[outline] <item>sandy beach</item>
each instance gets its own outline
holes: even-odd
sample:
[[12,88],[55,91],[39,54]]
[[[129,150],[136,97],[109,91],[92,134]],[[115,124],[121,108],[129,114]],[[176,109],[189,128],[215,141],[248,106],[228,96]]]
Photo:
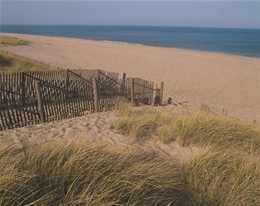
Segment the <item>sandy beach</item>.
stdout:
[[67,69],[102,69],[107,71],[125,73],[131,77],[138,77],[149,80],[154,81],[159,84],[162,80],[165,84],[164,95],[164,102],[170,97],[175,101],[196,109],[200,108],[201,104],[205,104],[220,113],[223,109],[227,110],[228,116],[252,122],[254,120],[260,122],[260,58],[254,58],[230,55],[160,47],[129,44],[116,42],[96,41],[79,39],[41,36],[18,34],[7,34],[7,35],[24,39],[32,43],[26,46],[1,46],[0,49],[6,51],[49,64],[54,67],[61,67]]
[[[100,69],[112,72],[118,72],[122,75],[124,72],[131,77],[139,77],[148,80],[154,81],[159,84],[162,80],[165,84],[164,95],[165,102],[169,97],[181,104],[199,110],[202,103],[209,106],[220,114],[223,109],[227,110],[227,115],[242,120],[252,122],[255,120],[260,123],[260,59],[247,57],[202,52],[168,48],[129,44],[123,43],[52,37],[17,34],[7,34],[7,35],[20,38],[31,42],[28,46],[0,46],[1,50],[46,63],[53,67],[60,67],[66,69]],[[20,145],[25,141],[36,139],[81,137],[84,136],[91,142],[106,144],[115,147],[130,151],[142,150],[151,152],[151,150],[164,156],[184,160],[191,156],[198,151],[198,148],[186,148],[182,147],[175,142],[165,145],[158,141],[152,138],[147,141],[143,144],[139,142],[133,142],[126,137],[113,132],[110,127],[116,118],[113,112],[106,112],[79,117],[58,122],[47,123],[11,130],[4,131],[0,133],[0,143],[4,145]],[[168,112],[176,111],[179,107],[175,105],[168,105],[160,107],[152,107],[157,110]]]

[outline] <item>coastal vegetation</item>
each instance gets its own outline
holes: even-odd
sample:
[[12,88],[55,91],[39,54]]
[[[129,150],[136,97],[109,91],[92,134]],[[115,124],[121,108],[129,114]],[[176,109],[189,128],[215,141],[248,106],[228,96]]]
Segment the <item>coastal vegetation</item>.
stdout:
[[0,51],[0,72],[7,72],[11,73],[23,71],[41,71],[45,70],[50,69],[50,66],[37,61],[36,61],[26,58],[18,56],[17,56]]
[[13,149],[2,149],[0,153],[0,166],[1,170],[0,183],[0,205],[154,205],[158,204],[162,205],[166,205],[172,202],[179,202],[186,198],[180,193],[184,186],[178,179],[178,170],[174,169],[174,164],[165,163],[157,157],[149,156],[145,154],[134,154],[120,153],[110,150],[103,146],[93,146],[82,139],[78,140],[74,139],[70,141],[56,141],[36,142],[29,144],[18,150]]
[[95,145],[86,141],[84,137],[72,137],[68,139],[61,139],[24,141],[21,147],[0,147],[0,205],[181,205],[260,205],[260,153],[259,149],[260,141],[260,126],[208,113],[197,113],[186,110],[170,114],[147,109],[138,110],[131,108],[129,104],[121,104],[114,110],[117,120],[111,126],[114,131],[126,135],[134,141],[141,141],[145,144],[146,138],[156,138],[166,144],[176,141],[185,147],[195,145],[200,148],[200,153],[183,162],[173,158],[165,158],[155,154],[135,151],[134,153],[120,151],[104,145]]
[[[30,59],[0,51],[0,72],[11,72],[9,73],[24,71],[40,71],[44,70],[49,69],[49,66],[37,61],[32,60]],[[8,36],[4,35],[0,35],[0,45],[13,46],[25,45],[29,45],[30,43],[31,42],[22,39]]]
[[170,115],[162,112],[146,111],[148,112],[140,111],[134,111],[129,104],[121,104],[115,108],[115,113],[118,117],[118,120],[112,124],[111,128],[115,130],[118,133],[126,135],[131,139],[138,140],[150,135],[152,133],[156,133],[158,139],[164,143],[168,143],[175,139],[173,131],[173,123],[176,117],[174,115]]
[[176,139],[181,145],[185,146],[194,145],[202,147],[209,145],[212,146],[218,146],[220,147],[224,145],[228,147],[234,146],[242,150],[243,150],[260,155],[260,140],[259,136],[260,134],[259,125],[246,122],[226,117],[222,117],[209,112],[196,112],[183,109],[181,112],[173,114],[161,112],[155,112],[151,110],[143,110],[139,111],[133,110],[129,104],[122,104],[115,108],[115,113],[118,117],[118,120],[112,124],[112,128],[117,132],[126,135],[130,138],[136,139],[141,138],[146,135],[150,135],[152,130],[156,134],[157,138],[164,143],[168,143]]
[[30,44],[30,42],[22,39],[8,36],[4,35],[0,35],[0,44],[3,45],[15,46],[22,45],[26,45]]

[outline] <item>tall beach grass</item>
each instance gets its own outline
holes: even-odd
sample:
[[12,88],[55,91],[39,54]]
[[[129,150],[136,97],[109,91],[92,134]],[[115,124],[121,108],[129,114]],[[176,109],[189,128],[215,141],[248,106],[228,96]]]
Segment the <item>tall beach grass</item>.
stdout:
[[187,115],[180,115],[174,123],[174,128],[175,134],[181,144],[186,145],[192,144],[201,146],[206,145],[210,145],[216,147],[234,147],[234,149],[240,150],[251,154],[255,154],[260,155],[260,129],[259,125],[247,122],[241,121],[227,117],[222,117],[215,115],[207,113],[191,113]]
[[[259,126],[248,123],[204,113],[181,112],[173,115],[145,110],[138,111],[134,110],[128,105],[119,105],[115,111],[119,119],[112,127],[119,132],[128,135],[133,135],[130,130],[134,130],[138,138],[132,136],[133,140],[145,141],[141,135],[159,135],[161,131],[163,137],[171,137],[169,141],[158,139],[165,143],[177,141],[184,146],[191,145],[200,145],[201,152],[185,161],[180,161],[162,157],[140,151],[129,152],[118,151],[111,147],[103,145],[94,145],[81,138],[73,136],[69,139],[24,142],[22,147],[0,148],[0,205],[148,205],[177,205],[182,206],[191,205],[242,206],[247,205],[260,206],[260,156],[258,152],[258,145],[260,137]],[[137,128],[132,126],[136,122],[149,125]],[[123,119],[122,127],[117,123]]]
[[118,120],[112,124],[111,128],[118,132],[118,133],[126,135],[135,140],[141,139],[143,136],[149,137],[152,133],[156,133],[159,140],[164,143],[168,143],[174,139],[173,130],[173,121],[175,117],[162,112],[155,112],[150,110],[146,112],[140,111],[134,111],[128,103],[118,105],[114,111],[116,116],[118,116]]
[[141,153],[137,154],[120,153],[102,146],[95,147],[81,139],[77,141],[57,141],[35,142],[25,146],[18,151],[13,148],[0,150],[1,155],[0,162],[0,205],[172,205],[176,204],[181,205],[185,202],[189,201],[186,196],[183,183],[179,180],[179,173],[174,163],[168,163],[164,162],[158,157]]
[[[26,58],[14,56],[15,55],[5,53],[0,51],[0,72],[9,72],[11,73],[23,71],[41,71],[45,70],[50,69],[50,66],[45,65],[39,62]],[[61,68],[56,68],[59,69]]]
[[203,205],[207,206],[210,205],[214,206],[225,205],[239,206],[248,205],[259,205],[260,201],[260,162],[250,158],[239,151],[227,148],[220,150],[217,148],[207,148],[201,153],[182,165],[181,166],[181,171],[182,177],[186,183],[187,191],[189,191],[190,198],[194,201],[195,205]]
[[135,138],[140,134],[152,135],[151,131],[155,131],[158,139],[164,143],[168,143],[172,141],[177,140],[182,146],[195,145],[203,147],[208,145],[216,147],[233,147],[236,149],[252,154],[260,155],[260,128],[259,124],[255,124],[234,119],[227,117],[222,117],[211,113],[201,112],[196,112],[185,110],[181,111],[178,113],[171,114],[163,112],[159,112],[149,111],[140,113],[140,112],[133,109],[127,104],[123,104],[115,108],[115,113],[118,117],[118,119],[112,126],[115,131]]
[[22,45],[26,45],[30,44],[30,42],[19,38],[9,36],[5,35],[0,35],[0,44],[4,45],[15,46]]
[[[27,71],[40,71],[48,69],[50,67],[41,63],[27,58],[19,57],[15,56],[11,54],[8,54],[2,51],[0,51],[0,72],[9,72],[14,73],[12,72]],[[29,45],[31,42],[22,39],[9,36],[5,35],[0,35],[0,45],[9,46],[18,46]]]

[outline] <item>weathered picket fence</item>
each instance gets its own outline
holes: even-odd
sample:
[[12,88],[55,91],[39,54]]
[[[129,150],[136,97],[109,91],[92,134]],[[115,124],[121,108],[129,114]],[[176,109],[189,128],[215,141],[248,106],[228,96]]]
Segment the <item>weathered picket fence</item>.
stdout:
[[0,73],[0,131],[35,124],[66,119],[78,116],[82,116],[91,113],[112,110],[115,106],[121,102],[131,102],[133,106],[140,104],[151,104],[155,105],[162,104],[163,82],[160,87],[151,82],[137,78],[126,78],[125,72],[120,80],[118,73],[111,73],[100,70],[85,70],[44,71],[36,71],[13,73]]

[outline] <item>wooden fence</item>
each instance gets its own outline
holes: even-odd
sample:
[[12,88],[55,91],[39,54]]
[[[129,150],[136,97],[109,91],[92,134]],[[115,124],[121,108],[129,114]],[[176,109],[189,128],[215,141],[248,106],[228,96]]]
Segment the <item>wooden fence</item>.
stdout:
[[151,104],[155,105],[162,104],[163,84],[162,82],[160,88],[152,82],[136,78],[126,78],[125,72],[120,80],[118,73],[111,73],[99,70],[65,70],[63,71],[35,71],[15,73],[0,73],[0,131],[35,124],[71,118],[85,115],[89,113],[112,110],[119,102],[131,102],[133,106],[140,104]]

